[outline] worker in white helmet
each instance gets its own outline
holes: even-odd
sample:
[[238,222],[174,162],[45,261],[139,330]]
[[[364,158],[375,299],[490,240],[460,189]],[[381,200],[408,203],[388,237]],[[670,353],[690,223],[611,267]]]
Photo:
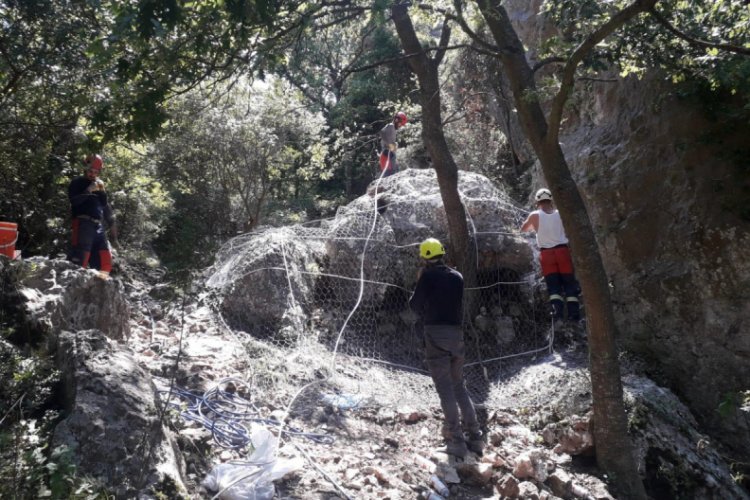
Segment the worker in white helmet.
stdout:
[[540,261],[545,282],[547,286],[552,312],[555,320],[562,320],[564,316],[564,309],[567,308],[567,320],[577,323],[580,319],[579,286],[574,274],[574,270],[567,239],[559,212],[554,206],[551,191],[545,187],[537,191],[535,198],[537,205],[537,210],[531,212],[521,227],[522,232],[535,231],[537,243],[540,249]]

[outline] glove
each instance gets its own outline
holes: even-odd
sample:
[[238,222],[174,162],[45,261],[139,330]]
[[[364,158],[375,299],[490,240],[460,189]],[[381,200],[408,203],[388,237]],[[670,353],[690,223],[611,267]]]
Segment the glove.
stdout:
[[92,193],[100,191],[104,191],[104,183],[100,179],[96,179],[98,180],[92,182],[87,188],[86,190],[88,193]]
[[395,152],[397,149],[397,144],[393,143],[389,144],[388,143],[388,148],[391,152]]

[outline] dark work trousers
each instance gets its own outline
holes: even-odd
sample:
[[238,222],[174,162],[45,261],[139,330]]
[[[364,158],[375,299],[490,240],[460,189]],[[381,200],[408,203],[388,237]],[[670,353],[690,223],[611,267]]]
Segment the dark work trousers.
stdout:
[[579,299],[578,298],[579,286],[574,274],[572,260],[568,246],[563,244],[552,248],[542,248],[540,254],[540,261],[549,296],[549,300],[554,312],[555,319],[563,319],[563,300],[567,303],[568,319],[575,321],[580,319]]
[[576,321],[580,320],[580,312],[578,296],[578,282],[573,274],[564,274],[555,273],[544,276],[548,291],[550,303],[553,309],[555,319],[563,319],[563,298],[566,302],[568,319]]
[[[446,440],[463,439],[462,426],[464,431],[471,432],[477,432],[479,427],[475,409],[466,389],[463,377],[463,368],[465,357],[465,350],[462,330],[460,326],[444,325],[426,325],[424,330],[426,350],[426,362],[439,396],[444,415],[443,436]],[[463,422],[463,427],[459,418],[459,408]]]
[[83,218],[74,218],[72,222],[72,239],[71,237],[72,248],[70,260],[85,268],[89,267],[103,271],[111,272],[112,268],[112,260],[110,247],[102,223]]

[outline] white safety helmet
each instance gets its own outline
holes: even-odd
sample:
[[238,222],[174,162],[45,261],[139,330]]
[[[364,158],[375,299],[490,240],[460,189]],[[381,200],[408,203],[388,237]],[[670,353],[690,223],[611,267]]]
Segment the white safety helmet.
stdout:
[[545,200],[552,200],[552,195],[550,190],[546,188],[541,188],[543,189],[540,189],[536,192],[535,197],[536,202],[539,202]]

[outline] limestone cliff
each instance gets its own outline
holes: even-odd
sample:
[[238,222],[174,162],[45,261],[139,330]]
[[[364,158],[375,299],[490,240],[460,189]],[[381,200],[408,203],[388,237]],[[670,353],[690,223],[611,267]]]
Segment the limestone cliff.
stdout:
[[[741,255],[750,243],[750,224],[742,206],[742,194],[748,183],[741,164],[748,156],[747,134],[750,128],[727,131],[727,124],[709,117],[700,104],[678,98],[675,90],[657,73],[641,79],[610,77],[604,82],[579,84],[561,135],[561,143],[592,220],[611,285],[622,348],[635,352],[648,359],[651,374],[674,389],[691,407],[701,420],[741,456],[750,456],[750,414],[733,405],[717,411],[724,400],[750,387],[750,303],[749,299],[750,269]],[[532,59],[534,48],[549,29],[537,14],[540,2],[505,2]],[[537,186],[543,183],[536,166]],[[528,152],[528,145],[516,149]]]

